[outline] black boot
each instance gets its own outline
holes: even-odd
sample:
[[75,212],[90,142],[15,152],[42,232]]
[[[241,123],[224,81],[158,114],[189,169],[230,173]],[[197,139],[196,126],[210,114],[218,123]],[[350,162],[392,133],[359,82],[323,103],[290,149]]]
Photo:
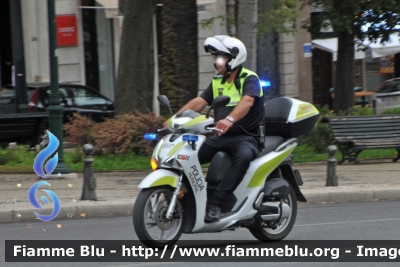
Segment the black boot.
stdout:
[[222,206],[220,202],[215,201],[212,199],[209,204],[208,206],[208,210],[205,218],[205,222],[218,222],[220,218],[221,214],[221,209],[220,207]]

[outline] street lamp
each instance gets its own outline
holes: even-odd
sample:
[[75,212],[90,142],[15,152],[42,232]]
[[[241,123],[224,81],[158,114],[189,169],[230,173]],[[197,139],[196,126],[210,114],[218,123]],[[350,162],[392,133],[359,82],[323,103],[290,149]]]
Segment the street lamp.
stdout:
[[70,173],[69,168],[64,164],[63,137],[63,109],[60,105],[60,99],[58,77],[58,52],[56,38],[56,27],[55,4],[55,0],[47,0],[48,6],[48,13],[49,35],[49,48],[50,70],[50,75],[51,83],[50,85],[51,91],[49,95],[49,105],[48,109],[49,114],[50,130],[58,139],[60,143],[57,151],[58,153],[58,164],[53,173],[59,173],[66,174]]

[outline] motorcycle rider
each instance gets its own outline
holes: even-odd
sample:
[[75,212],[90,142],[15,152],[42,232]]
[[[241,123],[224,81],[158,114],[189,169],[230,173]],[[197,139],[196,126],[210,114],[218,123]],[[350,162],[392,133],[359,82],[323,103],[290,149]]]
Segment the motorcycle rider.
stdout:
[[241,66],[246,62],[247,52],[245,46],[240,40],[226,35],[220,35],[207,38],[204,44],[205,51],[214,55],[215,61],[214,65],[218,73],[204,92],[199,96],[193,99],[180,109],[179,113],[187,109],[199,112],[213,101],[219,95],[230,96],[230,103],[225,107],[218,107],[214,109],[215,121],[219,121],[215,127],[223,131],[207,139],[201,148],[198,155],[201,164],[210,162],[214,155],[220,151],[225,151],[231,154],[233,162],[208,203],[208,209],[205,222],[218,222],[221,215],[221,208],[232,194],[245,175],[251,161],[255,159],[259,153],[260,144],[256,137],[260,125],[264,119],[263,92],[257,74]]

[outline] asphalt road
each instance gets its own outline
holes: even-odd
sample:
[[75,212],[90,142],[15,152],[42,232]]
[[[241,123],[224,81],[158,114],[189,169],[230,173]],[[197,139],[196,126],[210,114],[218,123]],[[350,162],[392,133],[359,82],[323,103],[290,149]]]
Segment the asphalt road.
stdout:
[[[137,239],[133,229],[131,217],[113,217],[88,219],[74,218],[63,220],[55,220],[50,222],[32,221],[0,224],[0,266],[9,267],[45,267],[49,266],[56,267],[76,267],[96,266],[100,267],[123,266],[189,266],[193,267],[202,266],[260,266],[373,266],[398,266],[398,263],[278,263],[172,263],[141,262],[137,263],[107,263],[103,262],[95,263],[4,263],[4,240],[133,240]],[[286,240],[400,240],[400,216],[399,212],[400,201],[357,203],[326,205],[300,205],[297,220],[292,232],[287,236]],[[232,240],[232,245],[241,240],[256,240],[247,229],[238,229],[234,231],[227,231],[220,233],[211,233],[188,235],[182,235],[181,239],[190,240]],[[32,224],[31,228],[27,228],[27,224]],[[57,228],[57,224],[62,224],[61,228]]]

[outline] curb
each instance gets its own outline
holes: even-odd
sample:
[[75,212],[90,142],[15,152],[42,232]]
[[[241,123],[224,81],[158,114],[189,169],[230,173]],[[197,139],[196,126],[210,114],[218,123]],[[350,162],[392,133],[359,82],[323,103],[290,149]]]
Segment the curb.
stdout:
[[364,202],[368,201],[389,200],[400,200],[400,186],[396,186],[388,188],[383,187],[379,188],[367,188],[331,187],[318,188],[318,191],[314,189],[303,189],[302,192],[307,200],[307,204],[335,203]]
[[[306,204],[346,203],[364,202],[386,200],[400,200],[400,185],[395,187],[385,188],[384,187],[372,189],[373,188],[361,188],[327,187],[315,189],[301,189],[307,200]],[[62,219],[68,218],[68,214],[72,214],[72,218],[86,218],[127,215],[131,216],[136,197],[124,200],[106,201],[99,201],[93,202],[89,201],[73,204],[62,204],[60,212],[57,218]],[[37,220],[32,207],[28,205],[24,207],[17,207],[13,208],[7,207],[0,208],[0,223],[9,222],[14,222],[26,220]],[[51,213],[51,209],[45,209],[43,213]],[[19,218],[17,214],[21,215]]]
[[[137,197],[131,199],[110,201],[99,201],[93,202],[89,201],[75,204],[62,204],[57,219],[65,219],[72,215],[72,219],[81,218],[102,217],[107,216],[124,215],[128,215],[132,214],[133,206]],[[26,205],[27,206],[13,207],[15,208],[6,207],[0,208],[0,223],[9,222],[14,222],[28,220],[38,220],[35,215],[33,207]],[[45,209],[39,213],[50,214],[52,210],[50,209]],[[20,217],[17,215],[20,214]]]

